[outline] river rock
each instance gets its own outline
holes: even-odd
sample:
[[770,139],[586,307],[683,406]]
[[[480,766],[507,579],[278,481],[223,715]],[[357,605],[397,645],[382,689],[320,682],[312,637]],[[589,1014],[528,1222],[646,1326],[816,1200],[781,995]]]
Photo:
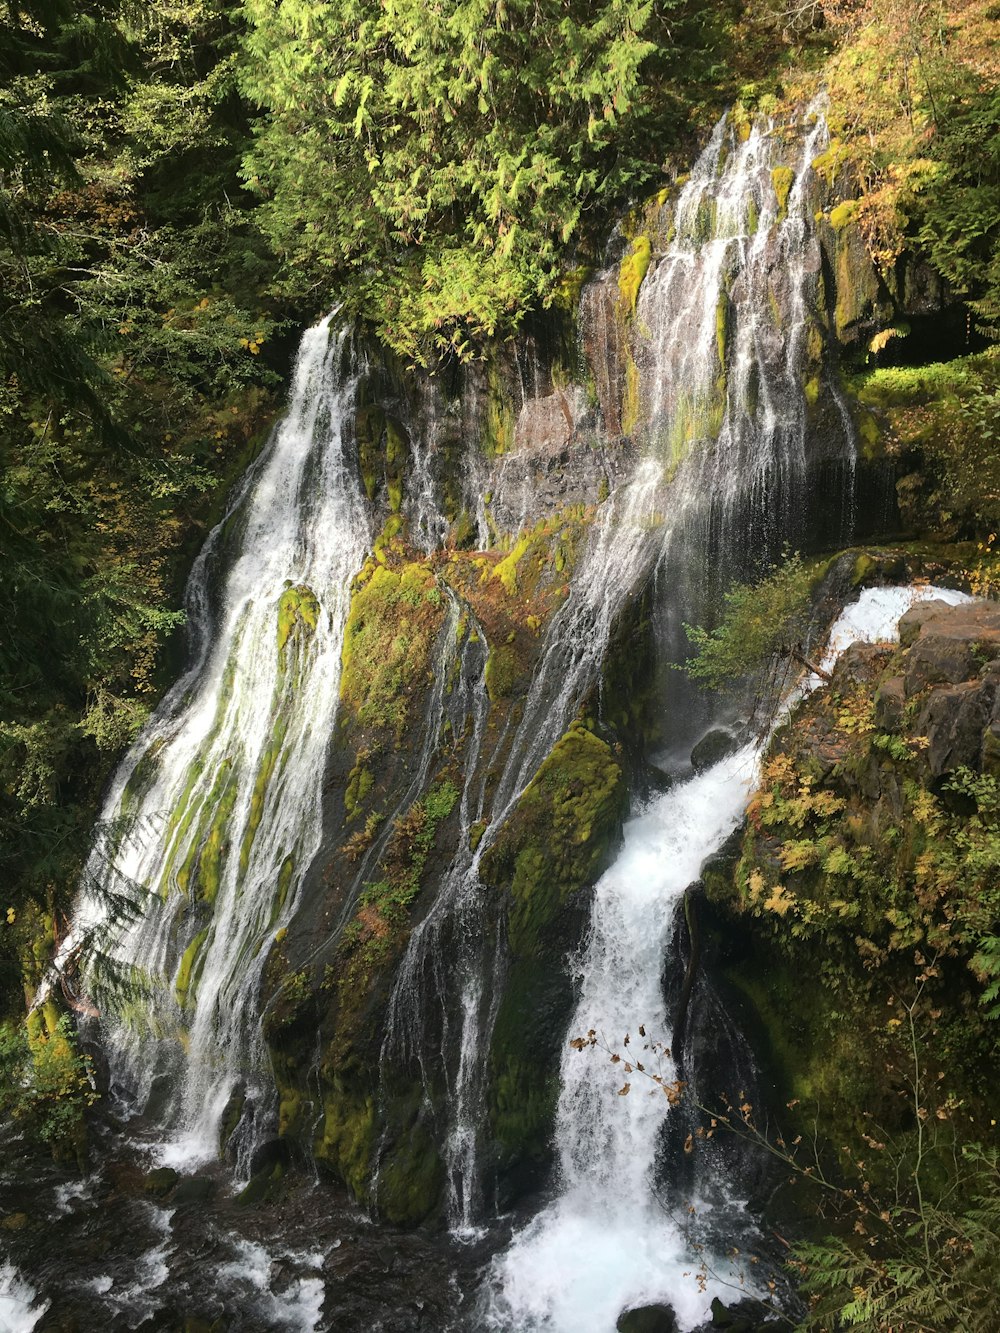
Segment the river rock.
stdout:
[[727,728],[716,728],[707,732],[696,744],[691,752],[690,760],[695,772],[700,774],[736,750],[739,744],[737,738]]
[[157,1197],[164,1197],[175,1187],[180,1179],[179,1173],[171,1167],[164,1166],[154,1169],[146,1175],[143,1185],[145,1192]]
[[676,1333],[677,1327],[676,1317],[671,1307],[665,1304],[658,1304],[635,1308],[624,1312],[619,1317],[616,1324],[617,1333]]

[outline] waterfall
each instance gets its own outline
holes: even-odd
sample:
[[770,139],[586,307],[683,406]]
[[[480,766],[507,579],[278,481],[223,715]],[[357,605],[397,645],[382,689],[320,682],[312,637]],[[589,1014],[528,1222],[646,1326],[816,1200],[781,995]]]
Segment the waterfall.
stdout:
[[[682,653],[681,621],[700,623],[727,580],[763,566],[787,540],[801,539],[809,469],[828,456],[843,466],[845,491],[850,492],[854,441],[850,421],[835,409],[822,438],[810,438],[811,414],[823,396],[836,397],[821,368],[822,314],[817,308],[821,254],[814,219],[812,158],[826,145],[826,121],[811,107],[801,133],[760,120],[743,140],[723,116],[674,203],[665,205],[658,225],[671,238],[654,258],[640,290],[627,350],[636,380],[631,427],[640,454],[631,476],[603,505],[566,599],[546,631],[542,653],[488,813],[492,820],[476,855],[458,862],[442,886],[429,917],[414,931],[394,986],[383,1063],[409,1060],[423,1077],[428,1105],[434,1094],[425,1070],[445,1071],[447,1126],[441,1134],[452,1224],[463,1234],[473,1230],[484,1214],[481,1155],[486,1064],[504,966],[504,943],[496,935],[477,865],[522,792],[598,678],[618,612],[652,572],[659,570],[666,661]],[[603,312],[601,347],[609,345],[604,292],[617,275],[603,274],[583,294],[581,310]],[[738,821],[742,798],[729,792],[727,828]],[[698,710],[681,701],[677,708],[679,733]]]
[[15,1268],[9,1262],[0,1262],[0,1327],[8,1333],[31,1333],[48,1308],[49,1301],[38,1302],[33,1288],[23,1280]]
[[[495,1264],[482,1318],[485,1329],[523,1333],[611,1333],[622,1310],[669,1302],[683,1331],[706,1319],[713,1296],[730,1301],[748,1279],[722,1257],[710,1257],[699,1282],[699,1259],[688,1233],[716,1203],[697,1198],[673,1211],[657,1184],[655,1162],[660,1127],[672,1111],[661,1089],[636,1072],[623,1073],[625,1060],[643,1061],[669,1084],[676,1075],[672,1060],[648,1054],[638,1029],[669,1043],[671,1023],[665,1004],[662,969],[678,903],[702,865],[741,821],[746,800],[756,781],[760,747],[750,744],[654,800],[626,824],[622,852],[597,885],[588,936],[575,963],[580,995],[564,1044],[555,1138],[559,1157],[559,1196],[519,1232]],[[824,663],[829,668],[849,643],[894,641],[900,616],[916,601],[936,597],[955,603],[966,595],[923,586],[865,590],[832,627]],[[624,1058],[612,1064],[601,1049],[574,1049],[568,1041],[595,1030]],[[723,1207],[732,1220],[742,1212],[742,1203],[730,1196]],[[804,689],[820,684],[813,676]]]
[[[88,865],[73,934],[60,953],[66,961],[80,941],[102,925],[111,933],[101,946],[140,989],[142,1004],[109,1004],[103,1027],[114,1083],[159,1120],[163,1134],[162,1161],[187,1165],[219,1156],[219,1124],[228,1106],[244,1104],[242,1131],[236,1141],[245,1159],[253,1146],[253,1123],[269,1106],[269,1070],[259,1024],[258,993],[269,944],[292,917],[304,874],[321,846],[321,779],[338,704],[342,645],[352,579],[371,544],[370,520],[353,461],[349,431],[360,364],[345,332],[333,330],[329,317],[303,336],[287,413],[223,523],[212,533],[194,569],[188,592],[194,663],[169,694],[118,771],[101,819],[114,836],[98,845]],[[107,922],[107,899],[126,885],[149,889],[141,914],[116,926]]]

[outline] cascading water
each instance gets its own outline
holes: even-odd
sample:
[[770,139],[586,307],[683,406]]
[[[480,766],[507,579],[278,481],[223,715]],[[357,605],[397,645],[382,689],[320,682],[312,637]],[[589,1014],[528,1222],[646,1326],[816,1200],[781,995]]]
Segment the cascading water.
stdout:
[[[641,1027],[669,1039],[672,1023],[665,1004],[662,967],[678,904],[705,860],[740,822],[748,795],[756,781],[760,747],[751,743],[656,799],[626,825],[622,853],[596,886],[589,934],[577,962],[579,998],[564,1048],[555,1138],[559,1153],[559,1196],[518,1234],[495,1266],[482,1317],[484,1328],[522,1333],[610,1333],[624,1309],[669,1302],[683,1331],[706,1319],[713,1296],[731,1300],[745,1278],[723,1256],[710,1257],[704,1269],[689,1236],[687,1209],[672,1215],[657,1183],[656,1156],[660,1127],[672,1111],[662,1089],[636,1073],[622,1073],[627,1060],[645,1061],[670,1085],[676,1074],[669,1057],[656,1066],[636,1034],[632,1050],[619,1044]],[[827,668],[851,641],[884,642],[896,639],[898,618],[916,601],[933,597],[959,602],[965,595],[923,587],[866,590],[840,617],[830,632]],[[624,1058],[611,1064],[600,1050],[572,1048],[569,1038],[599,1032]],[[732,1201],[727,1211],[737,1217],[742,1205]],[[697,1200],[692,1205],[699,1214],[708,1206]]]
[[[236,1095],[254,1115],[268,1104],[267,1064],[259,1029],[257,995],[268,942],[293,914],[302,877],[321,844],[321,778],[338,703],[342,639],[349,605],[350,583],[372,541],[368,513],[350,454],[348,431],[359,367],[346,333],[332,331],[329,318],[306,333],[300,347],[288,412],[234,510],[213,534],[193,571],[189,595],[196,649],[194,665],[169,695],[120,769],[106,802],[103,820],[112,828],[129,827],[110,852],[100,847],[87,868],[88,888],[61,956],[68,959],[81,938],[104,923],[106,887],[129,883],[150,888],[152,902],[138,919],[113,931],[103,950],[144,982],[146,1012],[141,1027],[111,1012],[104,1032],[114,1079],[143,1107],[159,1074],[170,1074],[167,1102],[159,1115],[167,1141],[161,1151],[164,1161],[189,1163],[218,1157],[220,1119]],[[225,549],[229,567],[216,593],[211,576]],[[249,1115],[244,1115],[243,1151],[253,1146]]]
[[[627,598],[659,563],[673,634],[666,657],[677,655],[680,621],[701,622],[721,584],[772,557],[783,540],[800,536],[801,501],[809,468],[824,453],[848,464],[854,455],[851,425],[838,414],[826,439],[808,444],[809,409],[822,390],[805,388],[811,367],[819,376],[820,314],[815,308],[820,261],[811,201],[812,159],[827,142],[823,117],[811,109],[789,167],[784,136],[771,123],[757,123],[742,141],[723,117],[671,210],[670,241],[639,291],[631,354],[638,372],[634,432],[643,454],[630,480],[607,501],[572,581],[571,595],[553,619],[492,803],[492,822],[477,855],[454,867],[427,920],[414,932],[396,982],[385,1052],[447,1071],[449,1125],[442,1137],[453,1225],[467,1233],[482,1214],[480,1153],[486,1063],[503,961],[503,942],[491,934],[477,864],[516,801],[596,680],[617,615]],[[459,958],[439,958],[445,940],[458,943]],[[606,305],[585,291],[582,310]],[[413,1049],[427,1039],[440,1043],[436,1053]]]
[[[720,588],[803,536],[808,477],[817,460],[834,460],[849,496],[853,432],[826,367],[810,162],[826,144],[823,118],[811,112],[801,133],[759,122],[744,139],[723,119],[675,202],[660,210],[660,237],[632,319],[623,319],[617,272],[603,275],[585,290],[580,310],[609,364],[593,369],[605,425],[598,442],[628,477],[599,508],[567,595],[547,626],[527,698],[498,715],[485,678],[491,644],[467,601],[439,577],[436,596],[448,596],[422,719],[404,742],[412,748],[366,848],[337,885],[336,914],[300,890],[323,841],[320,792],[336,715],[350,582],[373,542],[368,508],[348,446],[359,370],[347,339],[324,323],[304,336],[288,416],[198,560],[188,593],[195,663],[171,692],[116,777],[104,814],[110,837],[88,865],[88,881],[113,890],[146,884],[154,893],[142,918],[111,933],[110,955],[148,983],[142,1022],[108,1021],[113,1077],[163,1131],[162,1161],[191,1164],[218,1156],[220,1121],[245,1108],[235,1142],[243,1168],[272,1098],[257,998],[270,942],[285,925],[312,917],[306,964],[337,960],[341,931],[390,842],[397,819],[424,797],[432,771],[462,773],[455,852],[426,907],[421,902],[393,981],[381,1051],[381,1139],[376,1145],[375,1179],[414,1123],[433,1122],[451,1224],[461,1235],[481,1228],[490,1204],[484,1148],[491,1039],[508,974],[508,945],[478,868],[526,788],[597,682],[621,610],[651,580],[661,665],[678,659],[681,621],[702,623]],[[558,1115],[561,1194],[498,1263],[485,1323],[503,1329],[609,1329],[624,1304],[667,1295],[688,1327],[705,1301],[676,1290],[684,1237],[659,1208],[649,1183],[665,1101],[638,1088],[618,1099],[587,1056],[567,1052]],[[599,1026],[613,1037],[641,1023],[668,1033],[660,973],[677,901],[704,857],[739,821],[755,757],[747,750],[657,800],[627,825],[623,855],[598,885],[588,940],[577,961],[578,1006],[569,1035]],[[518,451],[491,463],[458,447],[479,433],[483,385],[448,404],[427,388],[403,493],[389,497],[410,545],[439,562],[455,509],[474,515],[480,543],[533,510]],[[90,928],[108,927],[104,893],[87,893],[61,961],[68,962]],[[675,675],[662,710],[682,749],[695,712]],[[584,446],[594,410],[591,396],[578,385],[560,399]],[[520,370],[522,391],[559,412],[534,353]],[[389,1122],[393,1086],[424,1094],[407,1126]],[[498,477],[507,500],[488,513],[486,492]],[[449,506],[440,497],[459,465],[465,475]],[[316,1040],[315,1086],[329,1074]],[[660,1276],[637,1277],[643,1261]]]

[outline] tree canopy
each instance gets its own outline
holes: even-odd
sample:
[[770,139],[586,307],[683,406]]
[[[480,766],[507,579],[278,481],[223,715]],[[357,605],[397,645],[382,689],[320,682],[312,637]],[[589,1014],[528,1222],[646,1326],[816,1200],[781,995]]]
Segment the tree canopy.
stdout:
[[383,338],[405,356],[424,362],[445,349],[467,354],[482,339],[516,326],[528,308],[553,300],[567,248],[587,233],[589,223],[658,178],[662,162],[664,122],[681,115],[669,80],[684,66],[686,79],[711,68],[709,7],[692,0],[603,0],[456,0],[428,5],[421,0],[281,0],[246,0],[243,10],[249,26],[241,87],[262,112],[243,171],[248,184],[264,197],[257,218],[281,254],[308,280],[328,289],[337,286],[376,322]]

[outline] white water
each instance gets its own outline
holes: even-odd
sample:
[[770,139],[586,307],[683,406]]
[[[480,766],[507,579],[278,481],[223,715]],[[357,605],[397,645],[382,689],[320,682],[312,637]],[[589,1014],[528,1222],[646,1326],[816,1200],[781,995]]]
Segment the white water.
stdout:
[[[655,1189],[654,1164],[659,1128],[671,1111],[666,1097],[640,1074],[629,1076],[599,1048],[573,1049],[567,1042],[594,1029],[623,1060],[639,1058],[669,1082],[675,1074],[669,1058],[657,1065],[643,1052],[638,1027],[661,1039],[671,1031],[661,976],[677,904],[706,859],[741,821],[746,800],[756,781],[759,750],[748,745],[710,769],[663,794],[625,825],[623,850],[596,887],[589,935],[579,959],[580,998],[567,1034],[555,1136],[559,1163],[559,1196],[515,1237],[509,1249],[495,1264],[485,1323],[488,1328],[532,1333],[611,1333],[622,1310],[665,1301],[673,1307],[683,1331],[706,1319],[713,1295],[729,1301],[739,1294],[738,1277],[717,1257],[703,1288],[697,1279],[699,1260],[685,1237],[684,1219],[667,1214]],[[852,641],[894,641],[898,619],[913,602],[935,596],[956,603],[965,595],[917,587],[867,590],[839,617],[830,634],[829,662]],[[628,1095],[618,1095],[625,1082],[632,1084]],[[633,1037],[629,1049],[622,1045],[626,1033]]]
[[[602,507],[587,548],[573,575],[570,595],[546,630],[545,645],[489,812],[493,818],[476,856],[453,868],[425,921],[414,931],[394,986],[384,1058],[418,1065],[429,1093],[443,1072],[449,1121],[443,1143],[449,1215],[457,1234],[474,1234],[482,1213],[480,1150],[489,1047],[502,975],[502,948],[483,936],[478,859],[597,679],[619,610],[658,562],[672,580],[705,562],[711,536],[722,537],[722,549],[767,552],[761,534],[784,536],[799,511],[808,471],[805,386],[809,321],[814,321],[820,252],[812,211],[812,159],[827,141],[823,116],[811,113],[794,153],[786,211],[780,214],[771,171],[789,156],[782,133],[768,122],[757,124],[746,142],[738,141],[726,117],[721,120],[674,207],[674,236],[642,285],[634,325],[633,354],[641,375],[635,435],[642,454],[631,478]],[[853,458],[853,433],[837,428],[825,447],[844,460]],[[698,607],[683,604],[686,588],[669,586],[675,615],[697,621]],[[728,308],[726,345],[720,346],[716,317],[722,302]],[[440,957],[443,938],[459,941],[459,957]],[[455,927],[450,937],[440,927],[450,919]],[[744,531],[748,516],[760,531]]]
[[0,1332],[5,1333],[30,1333],[48,1308],[49,1301],[38,1302],[35,1291],[21,1277],[11,1263],[0,1263]]
[[[260,975],[270,938],[292,917],[302,877],[320,846],[322,776],[338,703],[342,644],[351,581],[372,541],[367,508],[353,465],[347,433],[360,366],[345,334],[331,331],[329,318],[303,335],[288,411],[229,521],[209,539],[192,576],[188,599],[200,647],[194,666],[169,695],[119,770],[102,816],[113,828],[127,819],[129,836],[98,847],[91,859],[72,932],[57,961],[64,965],[81,939],[107,925],[107,893],[129,883],[150,889],[143,913],[102,947],[149,987],[141,1006],[128,1004],[105,1014],[105,1036],[115,1078],[143,1105],[158,1073],[169,1071],[173,1090],[161,1117],[166,1137],[160,1156],[165,1163],[188,1165],[218,1157],[220,1120],[236,1088],[266,1099],[267,1069],[256,1006]],[[320,603],[314,629],[300,619],[279,653],[278,621],[281,598],[292,588],[306,590]],[[226,543],[227,568],[219,590],[212,594],[214,568]],[[183,994],[184,954],[189,947],[188,986]]]

